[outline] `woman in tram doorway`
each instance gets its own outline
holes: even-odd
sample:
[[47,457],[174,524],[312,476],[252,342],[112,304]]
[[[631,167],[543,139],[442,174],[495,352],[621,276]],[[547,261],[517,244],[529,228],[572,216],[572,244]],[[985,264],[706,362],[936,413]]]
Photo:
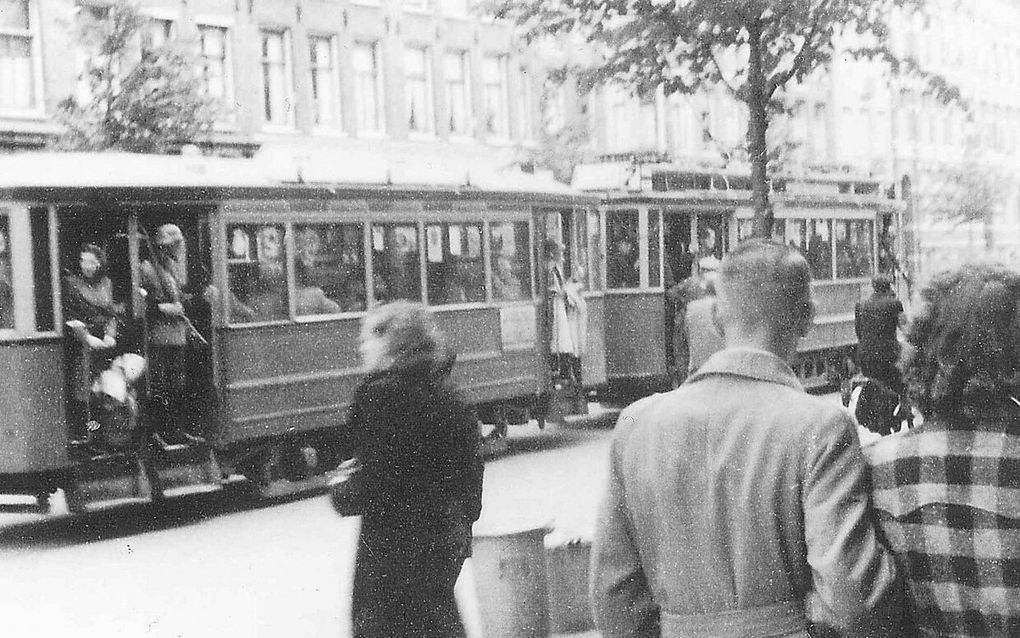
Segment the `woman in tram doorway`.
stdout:
[[79,252],[78,272],[67,276],[64,282],[63,301],[67,327],[74,338],[73,346],[75,353],[71,360],[71,443],[80,444],[87,442],[87,423],[91,418],[89,406],[93,378],[109,364],[116,341],[118,329],[118,313],[114,303],[112,282],[104,273],[106,262],[105,252],[97,245],[89,243],[82,246]]
[[363,487],[362,520],[355,568],[352,613],[353,634],[357,638],[440,638],[465,636],[453,591],[464,560],[471,552],[471,526],[480,515],[483,465],[478,455],[480,440],[477,420],[447,380],[452,364],[433,319],[422,304],[398,301],[371,309],[362,326],[360,349],[368,374],[357,390],[340,443],[342,450],[360,461]]
[[572,366],[572,359],[575,355],[574,341],[567,311],[573,302],[568,292],[568,283],[564,274],[564,263],[563,246],[554,239],[546,239],[543,245],[547,261],[548,307],[549,317],[548,321],[550,340],[550,363],[555,384],[573,381]]

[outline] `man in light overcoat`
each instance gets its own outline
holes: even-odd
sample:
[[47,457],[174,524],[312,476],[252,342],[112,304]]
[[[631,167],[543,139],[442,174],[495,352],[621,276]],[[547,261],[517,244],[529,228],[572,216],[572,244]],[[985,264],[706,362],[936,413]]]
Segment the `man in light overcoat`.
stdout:
[[685,638],[843,635],[858,636],[899,635],[901,620],[896,613],[901,593],[891,555],[879,541],[870,516],[866,469],[851,415],[829,399],[807,395],[787,362],[814,319],[808,263],[796,249],[757,239],[738,245],[721,263],[717,311],[727,347],[714,355],[678,389],[638,401],[621,414],[612,440],[608,488],[602,504],[593,545],[590,588],[597,626],[604,637],[659,636]]

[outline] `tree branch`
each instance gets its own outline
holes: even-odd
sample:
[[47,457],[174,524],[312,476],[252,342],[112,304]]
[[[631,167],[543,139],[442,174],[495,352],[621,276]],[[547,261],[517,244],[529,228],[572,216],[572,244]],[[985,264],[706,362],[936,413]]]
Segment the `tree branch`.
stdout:
[[818,8],[809,33],[805,38],[803,44],[796,54],[789,70],[781,73],[774,74],[767,82],[763,95],[766,100],[771,99],[777,89],[781,86],[785,85],[796,73],[798,69],[803,62],[808,52],[815,49],[811,44],[817,34],[821,19],[827,3],[823,2]]
[[724,85],[737,100],[741,100],[739,92],[725,76],[724,72],[714,52],[708,43],[703,43],[702,45],[705,51],[711,59],[719,74],[720,79]]

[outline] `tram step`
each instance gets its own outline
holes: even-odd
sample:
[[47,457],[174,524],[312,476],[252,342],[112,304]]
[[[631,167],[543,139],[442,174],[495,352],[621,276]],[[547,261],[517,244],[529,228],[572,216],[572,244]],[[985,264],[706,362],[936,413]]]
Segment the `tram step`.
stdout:
[[297,480],[279,479],[271,481],[265,485],[259,487],[259,494],[264,498],[283,498],[300,494],[327,489],[328,475],[316,475],[308,478]]
[[223,478],[222,471],[213,451],[208,446],[179,446],[175,445],[164,449],[151,460],[151,470],[158,483],[159,494],[166,499],[186,495],[222,490]]
[[73,486],[67,491],[67,503],[70,511],[77,513],[102,510],[125,505],[151,502],[152,494],[152,487],[144,467],[138,458],[128,455],[110,455],[76,468]]

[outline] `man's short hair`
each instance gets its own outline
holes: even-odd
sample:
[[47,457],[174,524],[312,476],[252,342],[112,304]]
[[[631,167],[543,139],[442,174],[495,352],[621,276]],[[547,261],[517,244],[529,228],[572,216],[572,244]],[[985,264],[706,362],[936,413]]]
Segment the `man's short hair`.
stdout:
[[810,289],[811,273],[807,261],[797,248],[762,239],[751,239],[740,243],[723,258],[717,284],[723,315],[730,314],[730,319],[746,325],[768,325],[791,329],[802,326],[804,320],[810,317],[813,311]]
[[878,274],[872,278],[872,287],[875,292],[888,292],[892,290],[893,278],[886,274]]

